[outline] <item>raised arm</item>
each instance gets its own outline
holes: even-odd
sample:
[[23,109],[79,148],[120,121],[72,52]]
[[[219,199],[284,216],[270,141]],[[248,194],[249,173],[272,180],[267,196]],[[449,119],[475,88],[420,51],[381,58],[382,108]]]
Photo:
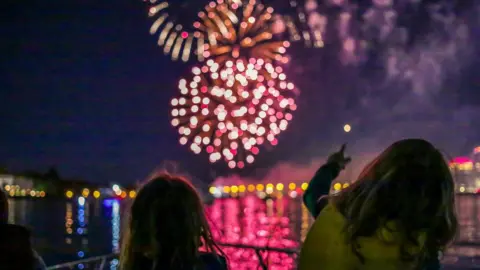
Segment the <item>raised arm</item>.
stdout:
[[316,217],[327,203],[327,199],[320,199],[324,196],[328,195],[329,193],[332,181],[337,177],[341,169],[339,164],[335,162],[330,162],[322,166],[315,174],[311,180],[306,191],[303,196],[303,201],[305,205],[311,214]]
[[310,213],[316,218],[320,212],[327,203],[328,203],[327,196],[329,194],[330,188],[332,182],[351,160],[351,158],[345,156],[346,145],[344,143],[339,151],[334,153],[329,156],[326,164],[321,167],[316,173],[310,182],[308,187],[303,197],[303,200]]

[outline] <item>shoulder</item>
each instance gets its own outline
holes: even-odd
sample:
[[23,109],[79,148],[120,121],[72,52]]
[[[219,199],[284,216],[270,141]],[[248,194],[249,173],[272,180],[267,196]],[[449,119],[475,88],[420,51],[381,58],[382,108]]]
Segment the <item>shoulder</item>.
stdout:
[[220,255],[215,254],[211,253],[201,253],[200,257],[203,262],[206,266],[208,270],[222,270],[227,269],[227,263],[226,258]]

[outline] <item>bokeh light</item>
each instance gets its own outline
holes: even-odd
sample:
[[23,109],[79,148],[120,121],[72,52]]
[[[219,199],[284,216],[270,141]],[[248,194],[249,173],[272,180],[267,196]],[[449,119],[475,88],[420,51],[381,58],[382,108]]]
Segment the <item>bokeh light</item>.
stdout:
[[203,66],[192,68],[192,74],[179,81],[180,98],[172,98],[171,124],[178,129],[180,136],[179,143],[187,146],[196,154],[200,154],[203,149],[209,156],[209,160],[213,163],[223,159],[230,168],[242,168],[248,163],[253,163],[260,150],[261,145],[268,143],[274,146],[278,144],[278,136],[281,132],[286,130],[293,117],[292,112],[296,110],[294,84],[288,81],[281,67],[274,67],[271,63],[267,63],[262,59],[251,58],[248,62],[243,59],[225,62],[225,66],[221,69],[219,64],[210,59]]

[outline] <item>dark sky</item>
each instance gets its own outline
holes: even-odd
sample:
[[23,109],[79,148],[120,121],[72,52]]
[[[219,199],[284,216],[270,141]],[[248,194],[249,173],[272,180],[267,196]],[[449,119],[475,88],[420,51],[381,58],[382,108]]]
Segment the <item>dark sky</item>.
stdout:
[[[0,112],[0,165],[13,171],[34,170],[44,171],[55,165],[63,176],[104,183],[111,182],[129,183],[143,178],[153,169],[169,160],[178,163],[181,171],[187,172],[207,182],[218,173],[226,173],[225,166],[210,166],[206,156],[195,156],[184,147],[179,146],[176,132],[169,124],[169,99],[177,94],[176,83],[181,74],[189,69],[192,64],[172,63],[155,44],[156,39],[147,33],[151,22],[146,15],[147,7],[140,1],[101,1],[95,0],[73,1],[29,1],[3,0],[1,9]],[[300,65],[291,67],[291,77],[301,88],[303,97],[298,101],[299,109],[289,130],[281,136],[279,146],[271,151],[263,151],[255,167],[245,170],[245,174],[253,174],[255,170],[271,166],[281,160],[301,161],[326,152],[314,149],[325,149],[351,138],[342,133],[342,125],[347,122],[362,123],[353,109],[359,97],[354,93],[355,81],[344,80],[348,72],[323,78],[322,84],[347,89],[329,93],[328,87],[307,87],[318,80],[317,73],[322,68],[318,62],[320,58],[333,70],[340,65],[334,63],[333,57],[323,56],[303,57],[302,65],[320,66],[311,72],[302,71]],[[310,56],[311,51],[298,51],[298,55]]]

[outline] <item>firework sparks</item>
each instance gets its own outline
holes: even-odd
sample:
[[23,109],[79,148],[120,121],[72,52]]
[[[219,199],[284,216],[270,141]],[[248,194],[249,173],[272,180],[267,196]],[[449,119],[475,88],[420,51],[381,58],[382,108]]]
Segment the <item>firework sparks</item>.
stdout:
[[192,74],[186,79],[181,79],[179,83],[181,97],[172,99],[171,104],[173,108],[171,112],[172,118],[171,124],[177,128],[180,135],[180,144],[184,145],[189,144],[190,148],[194,153],[198,154],[205,150],[208,154],[211,163],[224,159],[230,168],[243,168],[246,163],[253,163],[261,145],[266,142],[274,145],[278,144],[277,136],[288,127],[289,122],[292,118],[292,111],[297,110],[294,98],[294,84],[286,80],[286,76],[281,67],[276,67],[262,59],[252,58],[248,61],[238,59],[234,61],[226,61],[224,67],[210,58],[204,66],[192,68]]
[[221,0],[216,2],[212,2],[206,7],[204,12],[199,13],[200,21],[195,23],[194,25],[202,35],[208,37],[208,43],[205,47],[204,57],[215,57],[216,62],[220,63],[241,57],[248,58],[262,58],[269,62],[276,61],[285,63],[289,60],[284,56],[286,49],[290,45],[288,41],[280,40],[275,39],[271,29],[274,22],[272,14],[273,8],[265,6],[253,0],[241,4],[228,2]]

